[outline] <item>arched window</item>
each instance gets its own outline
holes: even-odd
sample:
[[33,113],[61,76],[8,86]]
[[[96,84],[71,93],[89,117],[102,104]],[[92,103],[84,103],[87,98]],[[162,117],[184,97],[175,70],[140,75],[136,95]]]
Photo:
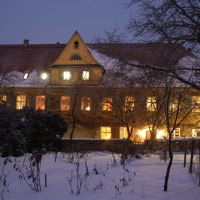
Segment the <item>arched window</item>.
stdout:
[[81,60],[81,58],[78,54],[74,54],[71,56],[71,60]]

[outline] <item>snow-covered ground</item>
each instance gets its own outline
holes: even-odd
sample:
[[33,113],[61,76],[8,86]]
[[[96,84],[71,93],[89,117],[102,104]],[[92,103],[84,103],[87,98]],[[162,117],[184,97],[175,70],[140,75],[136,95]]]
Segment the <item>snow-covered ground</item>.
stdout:
[[[111,153],[95,152],[79,157],[75,157],[71,163],[68,154],[59,153],[56,163],[54,154],[48,154],[43,157],[41,167],[41,177],[42,191],[38,193],[31,190],[24,181],[18,178],[19,172],[14,171],[11,166],[15,163],[10,163],[6,165],[6,169],[11,168],[8,178],[9,187],[9,193],[5,193],[4,198],[6,200],[69,200],[74,199],[89,200],[128,199],[141,200],[139,199],[156,200],[183,200],[198,199],[200,195],[200,186],[195,185],[188,171],[189,157],[187,160],[187,164],[186,168],[183,168],[183,154],[178,154],[174,156],[174,160],[170,175],[168,192],[163,192],[164,177],[165,175],[167,165],[164,161],[159,159],[157,155],[144,156],[140,159],[133,159],[126,163],[125,167],[121,166],[119,160],[120,160],[119,156],[115,154],[114,156],[118,163],[114,162],[113,156]],[[78,185],[82,184],[81,190],[79,195],[77,195],[77,179],[78,181]],[[17,158],[19,166],[22,166],[22,158]],[[45,173],[47,176],[47,187],[44,187]],[[71,178],[72,182],[73,195],[71,192],[70,184],[69,184]],[[86,177],[86,165],[88,168],[89,175]],[[1,159],[1,168],[3,159]],[[79,171],[77,177],[77,169]]]

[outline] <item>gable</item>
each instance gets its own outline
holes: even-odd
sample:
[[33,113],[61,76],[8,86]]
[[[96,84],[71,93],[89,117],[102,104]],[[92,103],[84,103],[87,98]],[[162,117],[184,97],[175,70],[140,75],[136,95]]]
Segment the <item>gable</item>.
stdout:
[[63,50],[58,57],[51,66],[52,67],[58,66],[79,65],[99,65],[99,64],[91,54],[84,42],[77,31],[76,31],[71,38]]

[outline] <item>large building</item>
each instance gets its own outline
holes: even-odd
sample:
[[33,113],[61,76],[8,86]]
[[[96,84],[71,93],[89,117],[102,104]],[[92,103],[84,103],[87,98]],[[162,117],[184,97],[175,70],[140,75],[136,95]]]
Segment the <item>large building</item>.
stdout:
[[[7,103],[7,105],[15,109],[21,109],[26,106],[31,106],[40,110],[57,112],[64,116],[70,123],[70,129],[65,133],[64,137],[108,139],[113,138],[117,139],[127,137],[128,133],[131,133],[131,139],[139,141],[150,138],[151,131],[156,129],[155,138],[161,138],[166,135],[166,118],[162,110],[163,96],[169,87],[164,84],[166,78],[163,74],[155,73],[129,66],[126,61],[133,61],[139,63],[147,63],[153,66],[170,65],[176,60],[176,61],[192,55],[182,47],[174,49],[174,45],[160,44],[134,44],[130,43],[104,44],[86,44],[76,31],[66,45],[62,44],[29,44],[29,40],[24,40],[23,45],[0,45],[0,93],[1,101]],[[171,111],[176,110],[175,116],[169,115],[173,129],[173,137],[194,136],[199,136],[200,124],[199,112],[200,94],[195,90],[187,87],[177,82],[172,88],[177,88],[175,94],[185,94],[183,99],[178,98],[180,102],[174,99],[171,100],[170,107]],[[173,122],[178,114],[181,123]],[[183,108],[187,101],[187,112]],[[191,111],[188,106],[192,107]]]

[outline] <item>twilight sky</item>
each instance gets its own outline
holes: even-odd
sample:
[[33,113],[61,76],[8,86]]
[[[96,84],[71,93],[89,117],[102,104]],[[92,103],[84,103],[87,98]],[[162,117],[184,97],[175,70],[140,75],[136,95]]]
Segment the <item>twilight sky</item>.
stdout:
[[129,1],[127,0],[0,0],[0,44],[18,44],[22,43],[23,39],[29,39],[31,43],[54,43],[58,42],[63,43],[67,42],[75,30],[78,30],[80,34],[86,42],[93,42],[95,37],[103,34],[104,30],[111,31],[116,26],[122,29],[126,26],[133,10],[133,8],[127,8],[125,4]]

